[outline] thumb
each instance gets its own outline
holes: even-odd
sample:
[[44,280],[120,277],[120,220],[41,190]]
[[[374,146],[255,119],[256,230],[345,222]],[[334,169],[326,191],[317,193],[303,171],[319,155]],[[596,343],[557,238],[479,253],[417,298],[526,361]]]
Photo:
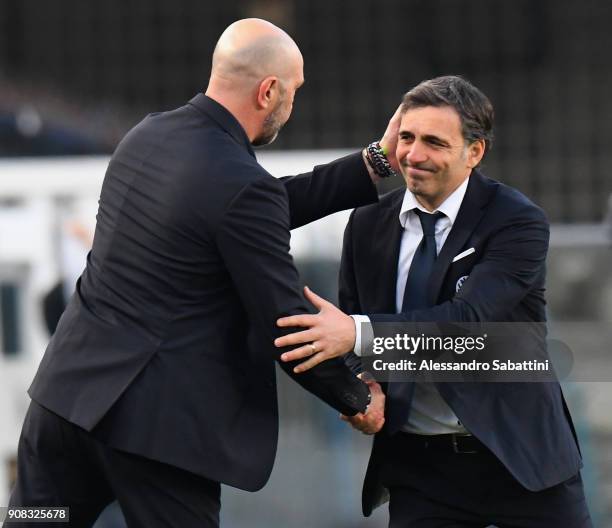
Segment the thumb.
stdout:
[[401,103],[389,121],[386,129],[384,135],[386,137],[395,135],[398,131],[401,122],[402,114],[402,105]]
[[304,293],[306,298],[313,306],[319,310],[321,310],[329,302],[324,299],[316,294],[306,286],[304,288]]
[[391,119],[393,123],[397,124],[401,121],[403,104],[400,104],[393,115]]
[[381,394],[382,393],[382,389],[380,385],[376,381],[372,380],[366,380],[365,382],[368,386],[370,389],[371,393]]

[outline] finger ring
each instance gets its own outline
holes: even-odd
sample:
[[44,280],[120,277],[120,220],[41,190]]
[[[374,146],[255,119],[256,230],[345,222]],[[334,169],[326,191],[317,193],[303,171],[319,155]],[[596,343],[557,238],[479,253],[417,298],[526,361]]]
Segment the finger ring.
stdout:
[[312,350],[312,354],[315,354],[317,352],[316,345],[315,347],[314,343],[310,343],[309,346],[310,346]]

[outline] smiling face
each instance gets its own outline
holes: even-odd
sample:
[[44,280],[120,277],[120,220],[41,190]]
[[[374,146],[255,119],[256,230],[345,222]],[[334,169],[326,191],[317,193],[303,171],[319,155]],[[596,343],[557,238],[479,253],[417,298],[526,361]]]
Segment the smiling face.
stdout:
[[430,211],[435,210],[469,175],[472,169],[477,166],[484,154],[485,149],[484,140],[477,140],[469,144],[464,140],[459,114],[451,106],[424,106],[407,110],[402,117],[396,154],[408,189],[415,195],[420,203]]

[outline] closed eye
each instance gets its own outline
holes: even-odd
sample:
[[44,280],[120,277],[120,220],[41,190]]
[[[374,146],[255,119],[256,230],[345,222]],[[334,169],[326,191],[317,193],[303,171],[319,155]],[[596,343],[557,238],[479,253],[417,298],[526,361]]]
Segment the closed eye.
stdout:
[[449,148],[451,145],[447,142],[435,136],[426,136],[423,138],[425,142],[435,147],[444,148]]

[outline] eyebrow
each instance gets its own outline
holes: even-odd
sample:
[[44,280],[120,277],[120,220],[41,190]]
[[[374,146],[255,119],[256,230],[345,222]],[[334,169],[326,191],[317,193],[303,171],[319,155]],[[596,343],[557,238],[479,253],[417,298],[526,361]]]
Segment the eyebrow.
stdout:
[[[438,136],[431,134],[427,134],[422,136],[423,140],[427,142],[434,142],[442,145],[446,147],[451,147],[452,145],[446,140]],[[400,131],[399,135],[401,139],[415,138],[414,133],[404,130],[405,131]]]

